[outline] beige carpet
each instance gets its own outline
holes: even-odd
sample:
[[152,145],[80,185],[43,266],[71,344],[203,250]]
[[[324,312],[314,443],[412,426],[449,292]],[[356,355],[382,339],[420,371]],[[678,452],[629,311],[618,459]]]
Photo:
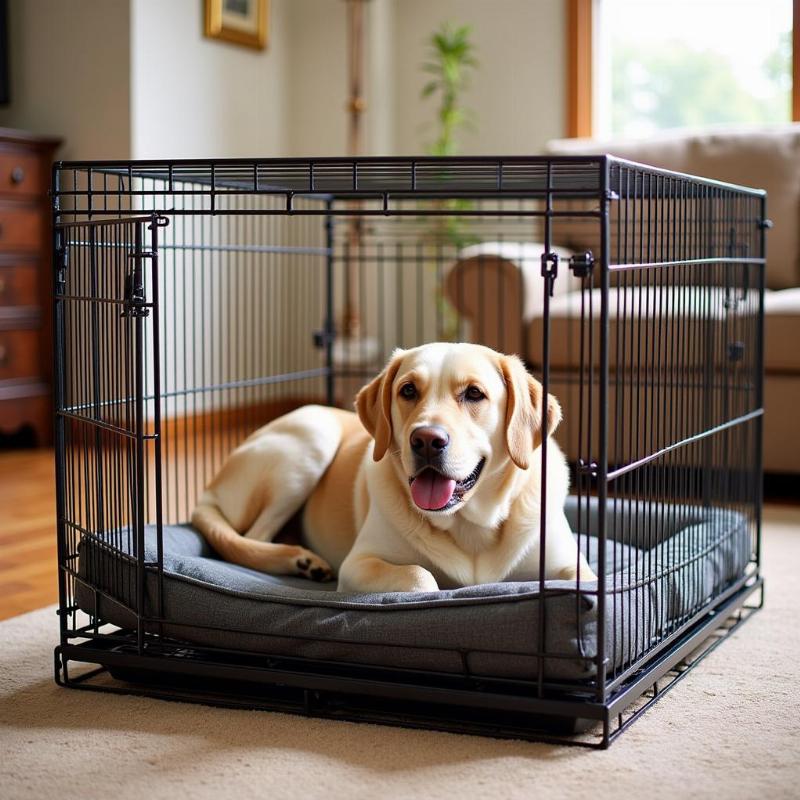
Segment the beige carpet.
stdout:
[[0,627],[0,798],[25,798],[195,798],[429,798],[625,798],[629,797],[714,798],[800,797],[800,620],[798,605],[800,565],[800,508],[768,508],[765,535],[766,608],[743,626],[605,752],[318,720],[262,712],[230,710],[60,689],[52,683],[52,652],[57,626],[53,607],[1,623]]

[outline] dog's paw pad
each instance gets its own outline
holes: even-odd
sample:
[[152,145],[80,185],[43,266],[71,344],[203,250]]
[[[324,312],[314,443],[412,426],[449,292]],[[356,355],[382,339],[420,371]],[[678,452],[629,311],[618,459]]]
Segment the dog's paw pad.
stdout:
[[295,560],[295,574],[318,582],[333,579],[333,571],[325,561],[314,554],[300,557]]

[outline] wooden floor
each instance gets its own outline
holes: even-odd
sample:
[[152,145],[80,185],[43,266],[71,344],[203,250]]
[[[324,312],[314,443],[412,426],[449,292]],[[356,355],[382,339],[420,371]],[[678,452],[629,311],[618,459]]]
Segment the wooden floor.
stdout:
[[58,599],[55,518],[54,462],[52,449],[41,449],[0,453],[0,620],[54,603]]
[[[58,601],[55,514],[54,455],[52,449],[0,451],[0,620],[43,607]],[[209,420],[199,416],[190,420],[178,419],[165,423],[163,461],[165,475],[174,476],[180,465],[181,482],[166,479],[164,506],[167,521],[182,521],[187,519],[194,500],[195,492],[218,468],[224,455],[254,428],[306,402],[307,398],[295,398],[247,408],[244,413],[214,420],[215,428],[208,432]],[[206,446],[202,453],[195,448],[199,436]],[[149,478],[153,481],[151,458],[148,462]],[[193,492],[187,492],[184,484],[194,487]]]

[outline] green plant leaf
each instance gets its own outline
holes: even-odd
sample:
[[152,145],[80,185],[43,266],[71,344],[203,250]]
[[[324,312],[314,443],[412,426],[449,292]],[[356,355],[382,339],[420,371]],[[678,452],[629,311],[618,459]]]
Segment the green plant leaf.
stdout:
[[421,95],[423,99],[427,98],[437,90],[439,84],[435,81],[431,81],[422,88]]
[[458,152],[458,131],[475,126],[475,114],[462,106],[462,93],[469,84],[470,72],[476,68],[478,63],[475,57],[475,48],[471,40],[472,28],[469,24],[457,26],[445,21],[427,40],[428,49],[421,70],[431,78],[424,83],[419,93],[422,100],[438,95],[438,108],[436,114],[438,121],[438,133],[434,141],[427,149],[432,155],[449,156]]

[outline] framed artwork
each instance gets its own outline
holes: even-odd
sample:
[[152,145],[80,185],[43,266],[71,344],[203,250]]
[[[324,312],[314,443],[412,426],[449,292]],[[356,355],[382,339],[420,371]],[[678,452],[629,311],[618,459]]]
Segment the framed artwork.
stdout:
[[210,38],[214,38],[258,49],[264,49],[267,43],[268,25],[268,0],[205,0],[205,35]]

